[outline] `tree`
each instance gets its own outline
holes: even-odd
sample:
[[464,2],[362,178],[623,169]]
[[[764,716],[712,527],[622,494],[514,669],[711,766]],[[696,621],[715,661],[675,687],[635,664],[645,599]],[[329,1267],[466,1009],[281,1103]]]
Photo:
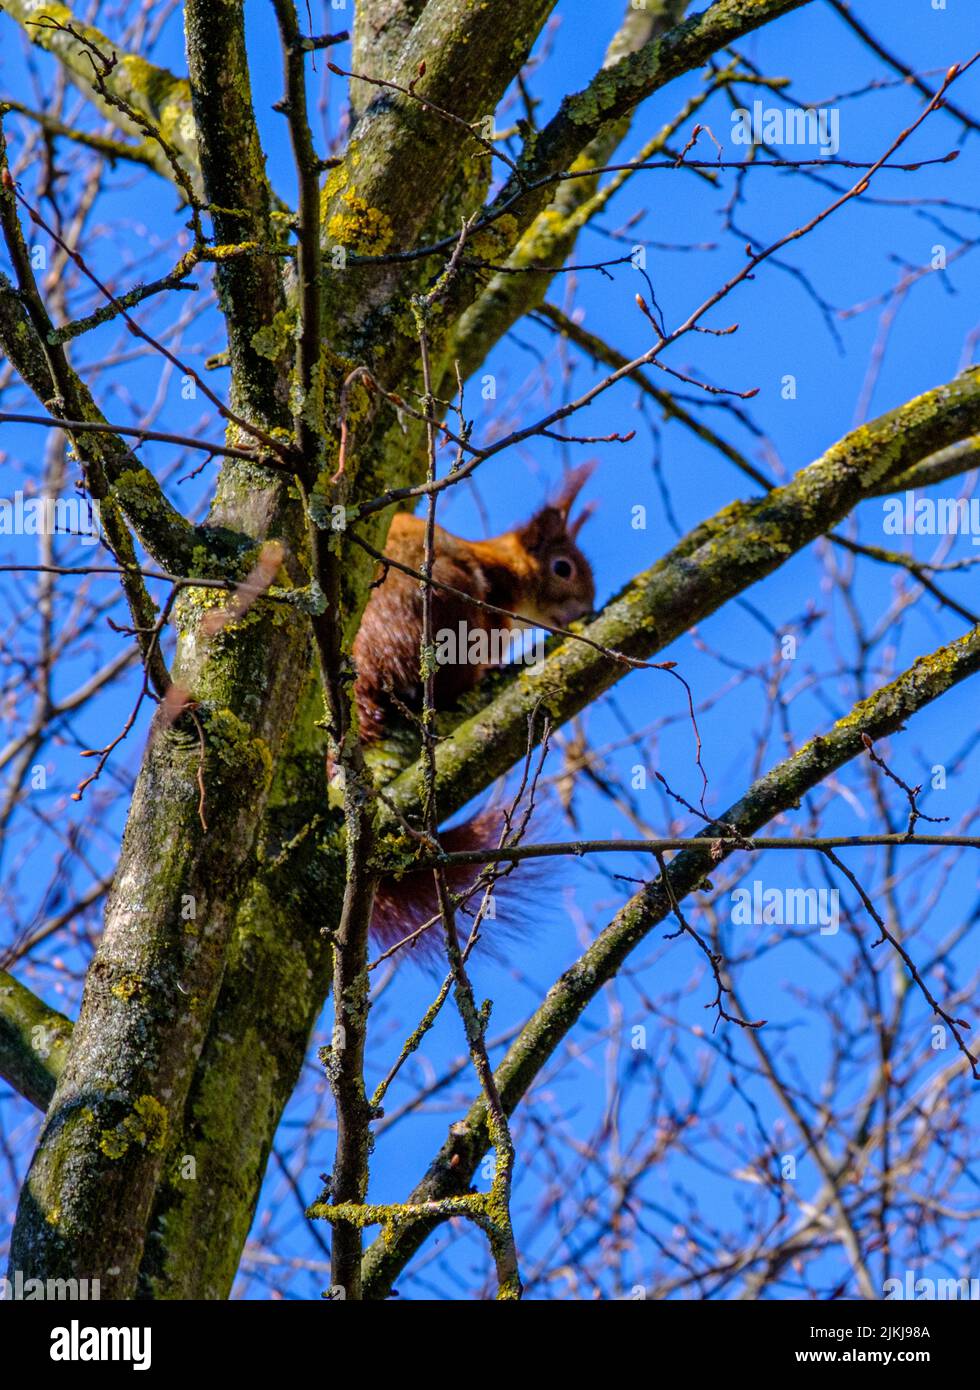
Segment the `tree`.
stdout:
[[[0,216],[10,271],[0,280],[0,346],[36,404],[2,418],[50,432],[41,495],[61,498],[71,451],[110,557],[61,565],[48,535],[34,569],[42,631],[26,710],[6,755],[13,774],[2,826],[26,810],[30,769],[70,712],[52,680],[65,651],[52,618],[58,585],[97,577],[126,599],[128,642],[71,700],[98,701],[139,661],[136,706],[120,727],[147,731],[116,864],[60,922],[105,899],[103,927],[71,1022],[6,971],[0,991],[0,1074],[46,1115],[20,1193],[9,1266],[33,1278],[99,1278],[103,1297],[225,1298],[233,1285],[282,1113],[298,1083],[326,997],[332,995],[333,1038],[323,1055],[336,1113],[332,1180],[310,1214],[329,1224],[334,1296],[384,1298],[428,1235],[451,1217],[472,1224],[494,1259],[498,1297],[519,1296],[523,1274],[510,1205],[517,1150],[509,1121],[591,1003],[670,918],[702,963],[719,1056],[740,1096],[764,1077],[819,1180],[806,1210],[793,1204],[771,1125],[745,1164],[779,1208],[779,1219],[690,1262],[671,1256],[656,1289],[765,1289],[827,1247],[844,1252],[836,1282],[875,1298],[902,1235],[907,1184],[925,1195],[937,1152],[913,1132],[928,1112],[907,1047],[913,1008],[952,1047],[940,1087],[943,1106],[963,1107],[978,1069],[964,998],[945,951],[913,952],[893,882],[900,856],[927,856],[938,878],[978,847],[967,816],[955,835],[924,812],[921,786],[877,745],[937,699],[956,710],[957,687],[980,667],[980,628],[970,607],[946,592],[942,561],[869,545],[841,527],[868,498],[896,499],[971,472],[980,428],[980,369],[971,367],[847,432],[779,484],[708,422],[717,400],[740,422],[756,390],[721,386],[683,357],[733,335],[732,302],[840,214],[939,162],[946,188],[964,188],[944,144],[916,157],[906,148],[944,123],[967,137],[977,124],[954,100],[976,77],[967,52],[944,75],[914,76],[914,112],[871,157],[851,160],[752,129],[749,149],[713,147],[706,105],[785,90],[733,45],[794,11],[802,35],[816,12],[808,0],[719,0],[697,15],[681,0],[630,4],[593,77],[540,122],[532,84],[546,55],[550,0],[473,7],[453,0],[358,5],[345,64],[332,62],[347,34],[309,35],[292,0],[273,0],[297,199],[289,207],[270,178],[252,91],[259,75],[242,4],[184,0],[187,77],[151,62],[153,9],[124,36],[119,14],[96,29],[65,11],[11,1],[3,19],[59,64],[48,109],[5,103]],[[465,943],[491,906],[496,880],[521,859],[626,850],[606,836],[533,844],[524,815],[544,776],[536,751],[631,673],[645,671],[682,692],[688,748],[703,710],[683,636],[800,555],[826,567],[846,604],[853,582],[828,556],[895,568],[907,588],[882,631],[899,624],[909,602],[936,603],[955,633],[883,679],[859,614],[855,698],[749,776],[728,806],[710,788],[698,741],[695,801],[664,782],[664,807],[690,816],[664,835],[642,823],[578,732],[564,742],[563,797],[590,780],[638,826],[631,849],[656,866],[550,989],[494,1067]],[[528,440],[630,450],[630,431],[569,435],[564,424],[623,385],[752,480],[753,500],[728,500],[622,587],[592,622],[553,635],[544,663],[485,682],[478,699],[437,728],[429,710],[366,755],[356,738],[350,651],[395,508],[421,505],[432,520],[444,498]],[[765,850],[810,858],[848,895],[853,955],[836,966],[869,1021],[870,1054],[841,1044],[830,1071],[857,1072],[865,1089],[825,1115],[785,1072],[737,980],[758,950],[719,927],[719,907]],[[667,319],[639,235],[627,226],[602,266],[640,268],[646,347],[630,356],[545,298],[618,190],[646,176],[734,188],[720,233],[741,239],[739,197],[747,179],[791,179],[819,201],[766,242],[753,238],[710,293]],[[368,930],[378,874],[418,863],[435,875],[449,944],[446,983],[373,1097],[364,1084],[371,997]],[[368,1203],[372,1139],[385,1089],[452,995],[480,1087],[411,1193],[390,1206]],[[172,187],[186,231],[179,257],[151,280],[106,268],[84,245],[88,215],[107,169],[119,163]],[[588,386],[491,432],[468,419],[464,387],[518,322],[532,320],[591,363]],[[84,345],[119,331],[162,359],[204,409],[201,431],[147,426],[150,401],[125,425],[111,363],[85,361]],[[512,768],[521,778],[508,842],[474,862],[476,918],[452,900],[436,828]],[[824,789],[851,763],[873,799],[876,821],[859,836],[826,832]],[[153,447],[220,465],[204,520],[177,504],[170,474],[144,461]],[[225,336],[207,370],[179,345],[185,291],[212,285]],[[643,102],[690,78],[681,107],[633,159],[618,154]],[[328,152],[316,133],[311,83],[329,73],[349,86],[350,113]],[[688,1115],[671,1117],[620,1190],[624,1220],[630,1189],[702,1116],[693,1096]],[[845,4],[832,7],[889,74],[905,69]],[[95,750],[91,796],[111,797],[116,736]],[[885,879],[869,890],[841,854],[858,843]],[[953,1146],[943,1189],[958,1210],[962,1154]],[[31,957],[37,930],[15,940],[8,964]],[[525,112],[508,133],[500,115],[516,92]],[[72,618],[83,642],[103,598]],[[908,270],[888,309],[930,270]],[[47,276],[35,265],[34,241],[53,249]],[[327,787],[328,743],[341,777]],[[909,810],[897,822],[889,791]],[[365,1251],[365,1227],[384,1231]]]

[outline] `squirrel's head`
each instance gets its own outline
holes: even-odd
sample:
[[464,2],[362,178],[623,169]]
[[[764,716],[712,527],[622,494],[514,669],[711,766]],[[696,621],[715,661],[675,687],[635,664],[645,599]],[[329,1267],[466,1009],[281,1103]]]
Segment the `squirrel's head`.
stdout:
[[594,503],[584,507],[574,521],[570,521],[570,512],[578,495],[594,468],[594,464],[588,463],[571,470],[558,494],[517,531],[519,542],[533,561],[537,571],[533,585],[535,601],[533,616],[550,626],[561,627],[592,612],[595,598],[595,585],[591,566],[577,544],[577,534],[594,509]]

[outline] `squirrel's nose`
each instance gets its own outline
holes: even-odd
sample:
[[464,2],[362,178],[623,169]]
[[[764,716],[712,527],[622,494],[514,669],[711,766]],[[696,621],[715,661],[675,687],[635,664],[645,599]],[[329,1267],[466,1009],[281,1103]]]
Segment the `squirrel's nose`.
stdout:
[[590,616],[592,611],[591,606],[578,600],[571,600],[562,607],[559,625],[564,626],[571,622]]

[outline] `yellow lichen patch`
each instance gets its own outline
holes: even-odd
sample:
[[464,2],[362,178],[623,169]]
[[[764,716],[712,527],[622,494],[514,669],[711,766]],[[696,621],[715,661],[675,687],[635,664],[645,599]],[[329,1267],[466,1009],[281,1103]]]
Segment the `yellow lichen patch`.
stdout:
[[110,992],[116,997],[123,1000],[130,1000],[140,987],[140,981],[136,976],[130,975],[125,975],[112,987]]
[[210,588],[187,588],[182,591],[177,605],[176,618],[178,629],[185,637],[191,630],[196,630],[201,618],[210,611],[224,609],[230,597],[227,592]]
[[390,220],[381,210],[372,207],[351,188],[342,195],[341,202],[345,210],[338,211],[329,219],[327,233],[329,240],[359,254],[382,254],[389,246],[394,235]]
[[276,361],[287,348],[295,330],[297,315],[294,307],[276,314],[271,323],[256,331],[252,337],[252,346],[256,353],[270,360]]
[[330,171],[321,189],[320,208],[321,221],[326,215],[327,209],[332,201],[347,184],[350,176],[348,164],[343,164]]
[[109,1159],[118,1159],[125,1155],[131,1144],[139,1144],[151,1152],[161,1152],[165,1145],[168,1127],[168,1115],[165,1107],[153,1096],[143,1095],[135,1102],[132,1113],[124,1118],[117,1126],[103,1132],[98,1146]]
[[150,1150],[156,1152],[161,1151],[165,1144],[168,1125],[168,1115],[165,1107],[153,1096],[145,1095],[138,1099],[134,1107],[134,1115],[128,1123],[132,1124],[137,1120],[140,1126],[139,1133],[133,1135]]
[[117,1130],[105,1130],[102,1135],[99,1142],[99,1148],[105,1156],[113,1160],[120,1158],[126,1153],[129,1147],[129,1141]]
[[469,244],[469,249],[478,257],[485,260],[496,260],[509,253],[517,237],[518,225],[516,218],[510,214],[505,214],[487,228],[473,237]]

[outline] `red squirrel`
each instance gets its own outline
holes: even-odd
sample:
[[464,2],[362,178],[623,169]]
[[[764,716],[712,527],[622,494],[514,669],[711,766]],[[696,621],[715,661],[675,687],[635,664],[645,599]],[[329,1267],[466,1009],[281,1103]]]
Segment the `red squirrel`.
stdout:
[[[437,526],[433,560],[432,633],[480,631],[490,637],[522,627],[562,628],[593,611],[595,588],[591,565],[576,544],[579,531],[593,508],[587,507],[570,523],[570,511],[593,466],[585,465],[570,471],[560,491],[521,526],[484,541],[467,541]],[[424,594],[417,578],[389,566],[367,604],[353,649],[356,672],[355,692],[361,741],[368,744],[382,737],[390,718],[422,709],[420,658]],[[377,890],[371,932],[385,944],[410,936],[438,912],[431,873],[382,880]],[[480,682],[490,665],[469,660],[470,646],[459,643],[452,661],[443,647],[434,680],[435,709],[448,709]],[[390,528],[385,554],[417,575],[425,562],[425,518],[399,513]],[[446,851],[491,847],[498,842],[501,816],[489,810],[440,836]],[[464,866],[448,876],[453,891],[469,889],[479,870]],[[468,602],[464,594],[506,612],[493,612]],[[508,643],[490,641],[487,648],[498,651]],[[447,592],[440,583],[460,592]]]

